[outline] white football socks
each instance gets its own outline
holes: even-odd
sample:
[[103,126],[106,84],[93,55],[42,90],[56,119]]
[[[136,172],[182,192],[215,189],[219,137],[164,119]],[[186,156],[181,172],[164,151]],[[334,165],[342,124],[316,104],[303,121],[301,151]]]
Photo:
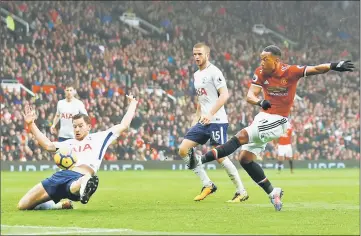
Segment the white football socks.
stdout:
[[236,187],[238,193],[242,193],[242,192],[246,191],[239,175],[239,173],[237,169],[234,164],[230,161],[230,159],[226,157],[222,163],[221,164],[225,169],[228,175]]
[[[200,179],[204,187],[208,187],[212,186],[212,182],[208,176],[202,165],[197,165],[196,168],[193,169],[193,171]],[[190,159],[189,155],[186,155],[183,159],[188,166]]]
[[212,186],[212,182],[208,176],[202,165],[198,165],[194,170],[193,168],[193,172],[200,178],[202,183],[204,187],[210,187]]
[[43,210],[58,209],[62,209],[62,203],[60,202],[59,201],[56,205],[54,201],[50,200],[49,201],[42,203],[38,205],[33,209],[36,210]]
[[186,164],[188,165],[190,160],[190,156],[189,158],[188,153],[183,159]]

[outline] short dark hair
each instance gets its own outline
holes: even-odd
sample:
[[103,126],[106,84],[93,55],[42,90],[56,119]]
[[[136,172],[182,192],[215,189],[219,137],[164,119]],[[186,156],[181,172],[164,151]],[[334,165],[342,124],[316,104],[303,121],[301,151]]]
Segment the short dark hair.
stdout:
[[265,52],[269,52],[273,55],[280,57],[281,57],[282,54],[280,48],[275,45],[270,45],[266,47],[265,47],[263,51]]
[[68,88],[71,87],[75,89],[75,83],[73,81],[69,80],[70,81],[66,81],[64,84],[64,88]]
[[90,124],[90,117],[85,114],[79,113],[75,115],[72,117],[72,119],[73,121],[79,119],[83,118],[83,120],[84,120],[86,124]]

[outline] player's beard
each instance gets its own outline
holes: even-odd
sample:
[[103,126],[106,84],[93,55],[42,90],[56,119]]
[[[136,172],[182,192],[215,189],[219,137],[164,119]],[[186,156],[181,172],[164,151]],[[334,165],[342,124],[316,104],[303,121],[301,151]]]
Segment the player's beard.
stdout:
[[207,62],[206,60],[199,60],[199,62],[198,67],[201,68],[205,67],[205,66]]

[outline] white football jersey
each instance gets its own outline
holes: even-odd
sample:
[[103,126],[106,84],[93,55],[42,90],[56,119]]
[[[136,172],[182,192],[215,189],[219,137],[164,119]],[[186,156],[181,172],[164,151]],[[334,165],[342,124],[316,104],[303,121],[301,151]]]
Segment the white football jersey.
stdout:
[[[194,84],[200,105],[202,115],[208,114],[212,108],[216,103],[219,96],[218,89],[222,87],[227,87],[225,79],[220,69],[219,69],[211,63],[202,71],[198,70],[194,73]],[[222,106],[213,117],[210,123],[228,123],[228,118],[224,106]]]
[[58,101],[57,106],[57,112],[60,116],[60,126],[59,135],[57,136],[64,138],[75,138],[73,130],[72,119],[73,116],[80,113],[88,115],[84,105],[83,102],[78,99],[74,98],[73,97],[71,102],[67,102],[67,100],[65,99]]
[[96,173],[99,168],[103,158],[109,145],[120,136],[116,133],[111,128],[107,130],[95,133],[89,134],[81,141],[74,139],[69,139],[65,141],[61,142],[53,142],[53,143],[57,149],[71,149],[73,154],[77,156],[77,161],[74,166],[86,165],[92,168]]

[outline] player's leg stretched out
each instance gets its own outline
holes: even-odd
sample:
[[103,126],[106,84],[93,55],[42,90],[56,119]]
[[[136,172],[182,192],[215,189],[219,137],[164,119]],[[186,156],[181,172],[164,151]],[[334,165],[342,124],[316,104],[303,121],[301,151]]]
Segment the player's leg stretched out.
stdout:
[[[79,150],[77,153],[78,160],[71,169],[62,170],[55,173],[49,178],[36,185],[22,197],[18,204],[18,209],[23,210],[28,210],[37,209],[41,210],[48,209],[57,209],[72,208],[72,204],[69,201],[65,204],[58,204],[61,199],[68,199],[74,201],[81,201],[81,203],[86,204],[97,189],[99,180],[96,175],[106,150],[110,144],[120,136],[123,132],[127,130],[135,114],[136,107],[138,102],[132,95],[126,95],[129,105],[127,111],[120,124],[115,125],[105,131],[90,134],[91,125],[90,124],[90,118],[84,114],[77,114],[72,117],[75,139],[70,139],[63,142],[51,142],[39,129],[35,124],[36,116],[35,112],[29,104],[26,104],[23,115],[25,123],[27,124],[35,138],[39,143],[41,147],[50,152],[55,152],[59,149]],[[93,150],[101,150],[99,155],[97,151]]]
[[[240,155],[240,161],[241,165],[250,176],[269,196],[273,205],[277,211],[281,210],[282,206],[281,200],[283,192],[281,188],[273,188],[270,182],[266,177],[261,167],[253,161],[260,152],[264,150],[266,143],[272,140],[280,138],[286,131],[288,127],[288,118],[294,99],[299,79],[308,76],[327,73],[331,70],[341,72],[353,71],[355,65],[349,61],[342,61],[322,64],[314,66],[294,65],[287,65],[281,61],[282,52],[276,45],[270,45],[263,49],[260,55],[260,66],[255,70],[251,85],[248,91],[246,99],[248,103],[261,107],[264,112],[260,112],[255,118],[251,126],[243,129],[228,141],[224,144],[217,147],[206,153],[202,158],[202,163],[204,163],[228,156],[242,146],[242,151]],[[263,99],[257,97],[263,89]],[[190,158],[190,160],[197,158],[193,154]],[[218,81],[223,81],[220,76]],[[196,161],[190,161],[191,164]],[[195,167],[191,165],[191,169]]]
[[[254,123],[250,126],[242,130],[224,144],[217,147],[208,152],[200,158],[194,155],[190,155],[191,164],[195,163],[195,165],[190,165],[190,170],[201,163],[205,163],[225,157],[235,152],[238,148],[242,146],[242,151],[240,154],[240,163],[243,168],[256,183],[269,195],[271,202],[274,206],[277,211],[281,210],[282,206],[281,197],[282,199],[283,192],[281,188],[273,188],[272,184],[266,177],[262,168],[254,161],[259,153],[264,150],[266,143],[272,139],[268,138],[267,140],[260,141],[259,143],[249,143],[249,133],[253,134],[251,140],[253,141],[254,137],[259,136],[263,136],[258,134],[259,126],[259,121],[265,118],[261,115],[266,113],[260,113],[255,119]],[[270,130],[276,133],[282,134],[282,125],[273,128]]]
[[[44,180],[40,183],[36,185],[31,189],[22,197],[17,206],[18,210],[39,210],[62,209],[73,209],[72,201],[80,201],[85,205],[88,201],[92,194],[96,191],[99,181],[97,176],[84,175],[75,171],[66,170],[57,172],[50,177]],[[65,199],[64,201],[60,201],[61,199]]]

